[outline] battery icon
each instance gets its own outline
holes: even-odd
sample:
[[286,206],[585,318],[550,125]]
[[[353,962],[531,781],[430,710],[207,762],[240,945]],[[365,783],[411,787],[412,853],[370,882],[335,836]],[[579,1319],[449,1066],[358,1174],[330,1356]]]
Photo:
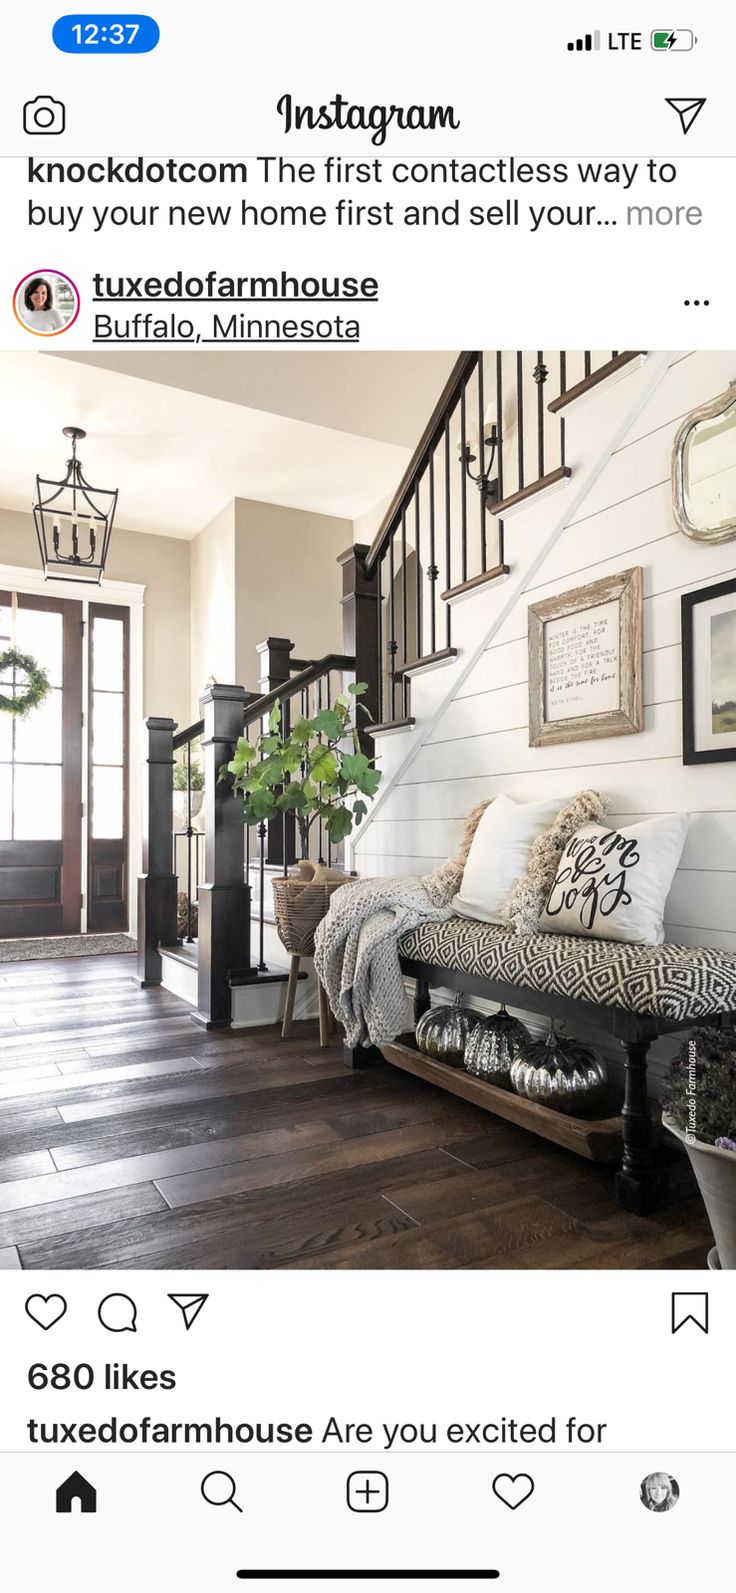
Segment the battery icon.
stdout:
[[696,37],[692,31],[687,29],[659,29],[651,31],[650,42],[652,50],[665,52],[674,51],[688,51],[692,49],[697,41]]

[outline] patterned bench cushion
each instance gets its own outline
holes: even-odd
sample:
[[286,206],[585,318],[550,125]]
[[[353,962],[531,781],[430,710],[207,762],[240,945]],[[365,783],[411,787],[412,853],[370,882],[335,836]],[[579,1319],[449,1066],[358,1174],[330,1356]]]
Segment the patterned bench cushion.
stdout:
[[403,935],[400,942],[401,955],[416,961],[587,1002],[621,1008],[640,1015],[650,1015],[674,1023],[736,1011],[736,954],[705,948],[670,945],[643,945],[550,934],[522,937],[504,928],[455,917],[446,921],[426,923]]

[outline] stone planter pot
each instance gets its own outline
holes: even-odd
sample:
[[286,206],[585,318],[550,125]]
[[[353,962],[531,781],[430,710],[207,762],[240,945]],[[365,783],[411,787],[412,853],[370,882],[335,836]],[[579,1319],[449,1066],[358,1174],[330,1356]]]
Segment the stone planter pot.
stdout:
[[703,1198],[716,1242],[716,1257],[712,1251],[708,1259],[710,1269],[736,1270],[736,1153],[698,1142],[688,1143],[685,1135],[665,1113],[662,1122],[666,1129],[685,1146]]

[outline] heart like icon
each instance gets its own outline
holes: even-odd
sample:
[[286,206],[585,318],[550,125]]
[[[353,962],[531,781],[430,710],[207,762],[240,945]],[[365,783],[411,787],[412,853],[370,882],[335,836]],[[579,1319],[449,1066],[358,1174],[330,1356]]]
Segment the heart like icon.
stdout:
[[25,1309],[30,1318],[45,1331],[53,1326],[65,1315],[67,1308],[66,1300],[60,1294],[53,1294],[46,1296],[39,1294],[29,1296],[25,1303]]
[[529,1498],[534,1490],[534,1482],[531,1476],[522,1473],[513,1476],[509,1474],[500,1474],[494,1478],[492,1486],[494,1494],[506,1505],[514,1511]]

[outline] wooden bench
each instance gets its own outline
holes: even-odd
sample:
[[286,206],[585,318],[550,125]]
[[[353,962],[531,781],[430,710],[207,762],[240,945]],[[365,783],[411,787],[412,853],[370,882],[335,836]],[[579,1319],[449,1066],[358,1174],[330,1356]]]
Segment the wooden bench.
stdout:
[[[623,1152],[615,1180],[616,1199],[626,1209],[641,1215],[658,1205],[666,1178],[655,1160],[652,1108],[647,1089],[647,1055],[654,1038],[702,1023],[731,1023],[736,1012],[736,955],[711,948],[635,945],[589,938],[549,935],[519,936],[505,929],[460,917],[424,925],[404,935],[400,943],[402,969],[415,983],[415,1022],[430,1005],[430,988],[435,985],[565,1021],[573,1034],[576,1023],[590,1026],[620,1042],[625,1052],[624,1096],[620,1112],[595,1120],[570,1118],[421,1055],[408,1037],[381,1048],[388,1061],[595,1160]],[[370,1058],[357,1052],[345,1054],[349,1065],[360,1066]]]

